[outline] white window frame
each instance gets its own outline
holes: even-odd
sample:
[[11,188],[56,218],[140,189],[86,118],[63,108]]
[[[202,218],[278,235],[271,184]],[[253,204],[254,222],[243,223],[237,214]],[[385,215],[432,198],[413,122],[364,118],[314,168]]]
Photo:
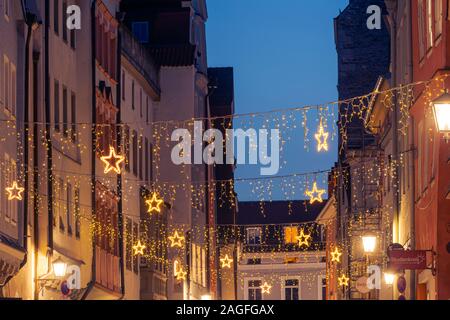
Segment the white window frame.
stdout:
[[3,11],[5,19],[8,23],[10,21],[12,5],[11,7],[11,0],[3,0]]
[[424,32],[425,26],[424,4],[424,0],[417,0],[418,2],[418,23],[419,51],[419,60],[421,60],[425,57],[426,49],[426,45],[425,41],[426,41]]
[[286,284],[285,282],[289,280],[297,280],[298,282],[298,301],[302,300],[302,295],[301,297],[302,291],[302,285],[301,278],[293,276],[287,276],[281,278],[281,300],[286,300],[285,289],[289,287],[290,288],[296,288],[292,286],[286,286]]
[[[319,275],[318,278],[318,300],[324,300],[323,293],[322,295],[323,284],[323,280],[325,280],[328,278],[324,275]],[[326,283],[325,287],[327,285],[327,281]]]
[[[250,288],[254,289],[258,289],[259,288],[261,291],[261,300],[264,300],[264,293],[263,295],[262,290],[260,287],[249,287],[249,282],[252,281],[260,281],[262,286],[264,282],[262,277],[251,277],[249,278],[244,278],[244,300],[249,300],[249,290]],[[259,300],[253,300],[256,301],[261,301]]]
[[433,10],[432,0],[426,0],[426,16],[427,36],[427,40],[426,45],[427,43],[427,49],[426,51],[430,50],[433,47],[434,43],[434,36],[433,29],[434,25]]
[[[246,228],[246,241],[247,245],[254,246],[256,246],[261,245],[262,241],[261,236],[262,238],[262,228],[260,227],[250,227]],[[250,243],[250,231],[257,231],[259,234],[259,243]]]
[[443,5],[442,0],[436,0],[435,3],[434,19],[435,25],[434,23],[435,31],[435,39],[439,39],[442,34],[443,28]]

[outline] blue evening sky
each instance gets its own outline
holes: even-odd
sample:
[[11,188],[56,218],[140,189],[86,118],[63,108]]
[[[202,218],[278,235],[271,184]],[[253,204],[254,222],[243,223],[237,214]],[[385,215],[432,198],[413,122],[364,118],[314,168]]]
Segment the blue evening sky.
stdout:
[[[235,75],[235,107],[238,114],[319,104],[337,100],[337,60],[334,39],[333,19],[346,7],[348,0],[316,0],[312,1],[298,0],[208,0],[207,45],[209,66],[216,67],[233,66]],[[287,143],[284,155],[287,162],[278,175],[286,175],[327,169],[331,168],[337,158],[336,139],[328,153],[317,153],[313,148],[308,151],[304,149],[302,130],[297,129],[297,133],[292,135],[293,141]],[[248,183],[236,183],[239,200],[258,200]],[[235,177],[259,177],[260,173],[258,166],[238,166]],[[283,193],[275,187],[273,191],[273,199],[283,200]],[[316,131],[316,124],[309,129]]]

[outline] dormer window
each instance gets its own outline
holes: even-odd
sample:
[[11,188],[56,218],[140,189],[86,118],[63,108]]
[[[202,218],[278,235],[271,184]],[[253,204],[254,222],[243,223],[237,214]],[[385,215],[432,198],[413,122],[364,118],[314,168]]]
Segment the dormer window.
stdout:
[[133,34],[140,43],[145,44],[149,43],[149,23],[147,22],[133,22],[132,25],[132,32]]
[[260,245],[261,243],[261,228],[259,227],[250,227],[252,228],[247,228],[247,244],[250,245]]

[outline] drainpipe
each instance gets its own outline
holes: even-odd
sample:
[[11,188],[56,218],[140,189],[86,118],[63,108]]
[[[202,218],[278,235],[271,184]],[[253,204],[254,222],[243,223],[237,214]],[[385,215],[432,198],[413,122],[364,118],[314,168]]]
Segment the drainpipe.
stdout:
[[[414,157],[410,155],[409,158],[411,165],[412,175],[413,179],[411,179],[411,187],[409,197],[411,205],[410,208],[410,236],[411,250],[416,250],[415,237],[415,203],[414,199],[415,195],[415,181],[414,177],[415,169]],[[409,79],[411,83],[414,78],[413,75],[414,71],[412,57],[413,47],[412,34],[413,22],[410,14],[407,15],[409,22],[409,51],[411,56],[408,68],[409,72]],[[416,271],[412,269],[410,277],[410,300],[416,300]],[[410,132],[411,132],[413,140],[411,149],[414,149],[414,121],[410,120],[411,128]],[[407,12],[411,13],[412,10],[411,1],[406,1]]]
[[[91,149],[91,207],[92,217],[96,216],[96,178],[95,180],[96,172],[96,136],[95,132],[96,126],[96,65],[96,23],[95,16],[96,2],[92,0],[91,7],[91,46],[92,50],[91,59],[91,65],[92,105],[91,116],[93,125],[91,128],[91,142],[92,140]],[[86,300],[94,286],[96,281],[96,238],[94,234],[92,238],[92,255],[91,278],[91,282],[88,284],[86,292],[82,296],[81,300]]]
[[[117,175],[117,193],[119,197],[118,206],[118,223],[119,233],[118,235],[120,263],[121,288],[122,298],[125,296],[125,282],[124,247],[124,241],[123,237],[124,229],[123,204],[122,189],[122,174]],[[118,112],[116,116],[116,121],[119,125],[116,134],[116,138],[118,149],[119,154],[123,154],[122,137],[122,133],[120,124],[121,122],[121,113],[122,115],[121,104],[122,99],[121,96],[121,87],[122,83],[121,70],[121,44],[122,40],[121,33],[119,28],[117,36],[117,59],[116,76],[118,79],[118,83],[116,87],[116,95]],[[118,14],[118,18],[121,24],[122,23]]]
[[50,63],[49,58],[50,14],[50,0],[46,0],[45,3],[45,120],[47,152],[47,195],[48,225],[48,245],[49,253],[52,254],[53,250],[53,175],[53,168],[52,153],[51,122],[50,89]]

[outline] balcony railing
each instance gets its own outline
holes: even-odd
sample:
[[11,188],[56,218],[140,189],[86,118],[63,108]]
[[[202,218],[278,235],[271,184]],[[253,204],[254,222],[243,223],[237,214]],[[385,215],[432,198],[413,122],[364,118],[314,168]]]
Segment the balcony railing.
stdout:
[[125,26],[121,26],[120,29],[122,53],[144,77],[147,80],[158,95],[160,94],[159,69],[148,49],[143,46]]
[[326,248],[326,242],[313,242],[308,248],[302,247],[297,246],[299,245],[293,244],[271,244],[251,245],[247,245],[247,244],[243,246],[243,253],[258,253],[281,252],[304,252],[322,250],[324,251]]

